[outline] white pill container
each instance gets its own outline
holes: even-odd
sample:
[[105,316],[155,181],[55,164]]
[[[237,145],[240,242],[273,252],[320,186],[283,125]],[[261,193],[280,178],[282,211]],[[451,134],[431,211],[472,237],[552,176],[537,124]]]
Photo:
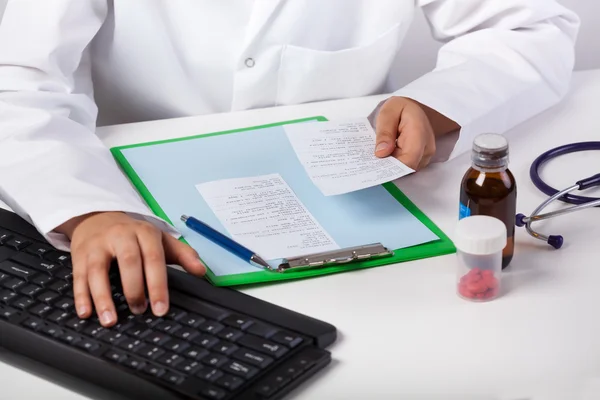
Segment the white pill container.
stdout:
[[465,300],[479,302],[494,300],[500,295],[502,266],[502,252],[507,242],[507,230],[505,224],[500,220],[491,216],[477,215],[460,219],[456,228],[453,241],[457,249],[458,266],[456,286],[458,295]]

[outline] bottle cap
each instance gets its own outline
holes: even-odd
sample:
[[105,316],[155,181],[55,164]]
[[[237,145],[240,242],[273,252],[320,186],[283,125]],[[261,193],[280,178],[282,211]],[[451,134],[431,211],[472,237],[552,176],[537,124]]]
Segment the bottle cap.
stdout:
[[485,167],[498,167],[506,165],[508,161],[509,148],[507,139],[503,135],[492,133],[487,133],[476,136],[473,143],[472,160],[475,164]]
[[454,243],[458,250],[462,252],[477,255],[486,255],[493,254],[504,249],[507,243],[507,230],[505,224],[500,220],[496,218],[482,215],[471,216],[461,219],[458,223],[455,233]]

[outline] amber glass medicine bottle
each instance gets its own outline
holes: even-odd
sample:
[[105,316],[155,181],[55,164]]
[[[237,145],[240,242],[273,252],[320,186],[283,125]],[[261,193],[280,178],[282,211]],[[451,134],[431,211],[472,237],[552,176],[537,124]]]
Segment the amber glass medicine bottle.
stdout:
[[509,152],[507,140],[503,135],[490,133],[477,136],[473,142],[472,157],[472,165],[463,177],[461,184],[459,212],[459,219],[474,215],[485,215],[494,217],[504,222],[507,230],[507,243],[502,253],[502,269],[506,268],[513,259],[516,206],[516,183],[513,175],[508,168]]

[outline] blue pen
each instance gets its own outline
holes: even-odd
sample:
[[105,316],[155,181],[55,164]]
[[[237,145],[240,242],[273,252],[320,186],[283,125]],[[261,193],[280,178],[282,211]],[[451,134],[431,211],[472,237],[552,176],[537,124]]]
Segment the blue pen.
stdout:
[[222,247],[238,257],[248,262],[253,265],[263,268],[272,269],[270,265],[262,258],[252,251],[212,228],[206,224],[193,217],[182,215],[181,220],[185,223],[187,227]]

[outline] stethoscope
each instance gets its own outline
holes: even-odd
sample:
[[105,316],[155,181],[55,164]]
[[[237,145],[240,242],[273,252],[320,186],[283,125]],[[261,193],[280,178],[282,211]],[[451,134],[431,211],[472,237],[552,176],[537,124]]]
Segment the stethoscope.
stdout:
[[[555,158],[566,154],[583,151],[600,150],[600,142],[580,142],[561,146],[548,151],[539,156],[532,164],[530,170],[530,177],[533,183],[537,188],[550,197],[538,207],[533,212],[529,218],[522,214],[517,214],[516,219],[516,225],[520,227],[524,226],[529,234],[535,238],[545,241],[556,249],[559,249],[563,244],[564,238],[559,235],[552,235],[546,236],[534,231],[531,227],[532,223],[587,208],[594,207],[600,207],[600,198],[586,197],[569,194],[576,190],[585,190],[596,186],[600,186],[600,173],[585,179],[579,181],[574,185],[563,190],[559,191],[546,184],[539,176],[539,170],[542,165]],[[539,214],[544,208],[557,199],[570,204],[574,204],[574,206],[544,214]]]

